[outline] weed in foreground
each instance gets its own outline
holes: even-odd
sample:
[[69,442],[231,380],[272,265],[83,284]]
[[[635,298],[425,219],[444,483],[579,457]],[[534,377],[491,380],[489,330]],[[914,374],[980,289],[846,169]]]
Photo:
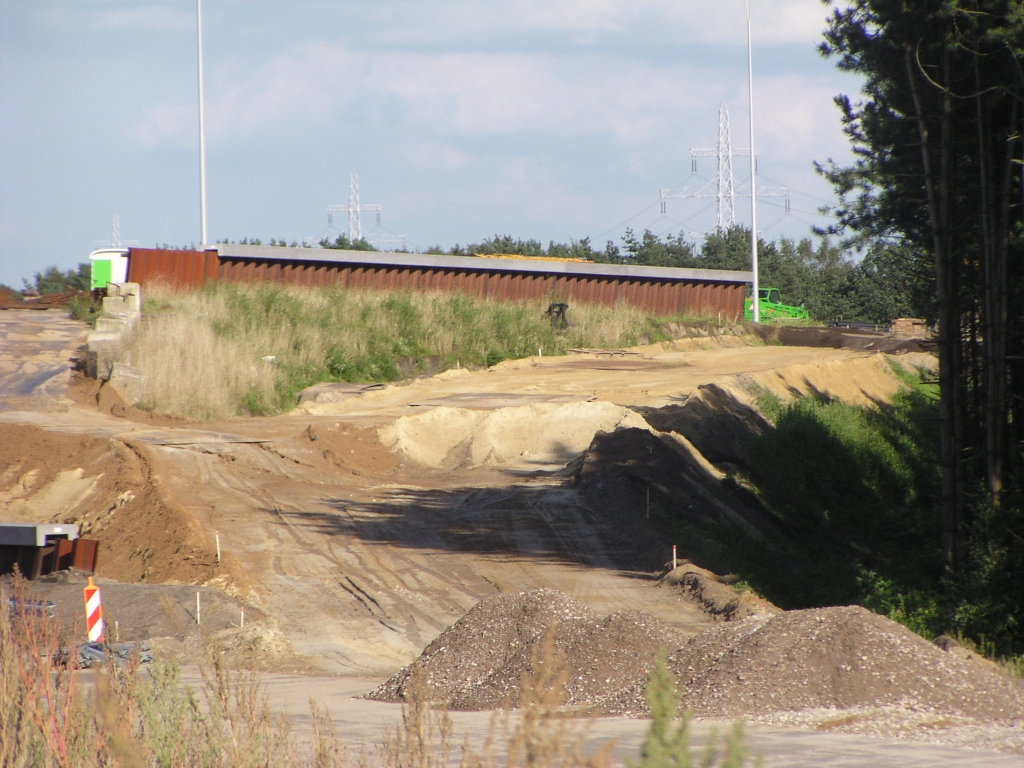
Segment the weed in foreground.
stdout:
[[[626,760],[627,768],[743,768],[747,763],[748,753],[743,735],[743,722],[736,722],[720,748],[717,733],[713,731],[699,761],[692,756],[689,744],[690,732],[688,712],[676,722],[679,700],[674,679],[668,668],[665,653],[660,653],[647,688],[647,699],[653,720],[641,747],[639,761]],[[762,758],[758,757],[754,765],[760,766]]]
[[[227,670],[217,649],[209,644],[201,667],[203,683],[198,692],[182,683],[177,666],[156,661],[141,670],[138,658],[85,673],[77,667],[72,638],[59,636],[56,622],[30,607],[24,581],[19,576],[9,585],[0,583],[0,764],[6,768],[240,768],[310,766],[317,768],[368,768],[365,750],[354,760],[340,742],[327,709],[310,700],[312,734],[308,746],[294,736],[288,718],[272,715],[258,674]],[[610,740],[587,752],[584,748],[593,723],[562,707],[567,673],[550,628],[532,655],[531,669],[523,674],[518,708],[496,713],[483,745],[476,749],[465,739],[460,765],[470,768],[609,768],[614,741]],[[450,764],[453,727],[447,712],[429,701],[421,670],[415,670],[410,698],[404,706],[401,726],[383,733],[374,764],[389,768],[444,768]],[[636,768],[686,768],[693,765],[687,749],[688,721],[671,730],[677,703],[672,681],[662,658],[648,691],[654,718]],[[725,743],[721,760],[714,743],[705,753],[703,767],[742,768],[746,756],[739,724]]]
[[532,648],[530,669],[522,673],[519,699],[515,711],[510,706],[492,719],[488,735],[480,751],[464,746],[462,768],[491,768],[499,764],[511,768],[607,768],[611,763],[611,752],[615,745],[615,740],[604,741],[590,754],[585,754],[584,747],[594,719],[581,720],[576,713],[562,708],[568,674],[564,659],[555,646],[555,624],[544,633],[540,644]]
[[273,717],[257,675],[226,670],[216,649],[209,646],[202,668],[204,684],[198,693],[181,683],[177,666],[154,662],[142,673],[137,657],[121,667],[114,664],[85,673],[78,668],[73,638],[58,636],[57,622],[32,609],[23,580],[17,576],[10,586],[0,585],[0,730],[0,765],[12,768],[102,768],[117,766],[128,768],[241,768],[313,764],[333,768],[346,764],[322,712],[314,712],[313,762],[301,754],[287,719]]

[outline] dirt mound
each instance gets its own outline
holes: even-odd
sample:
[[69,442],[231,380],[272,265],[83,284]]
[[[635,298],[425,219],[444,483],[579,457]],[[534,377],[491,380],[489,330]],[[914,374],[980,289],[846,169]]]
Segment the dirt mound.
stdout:
[[97,574],[124,582],[167,582],[208,583],[248,591],[248,581],[233,555],[226,553],[218,565],[214,542],[208,540],[194,515],[169,501],[160,480],[152,473],[147,447],[106,438],[52,433],[35,427],[0,423],[0,519],[21,522],[65,522],[80,525],[80,535],[100,541]]
[[[733,375],[708,384],[702,384],[682,403],[656,408],[637,408],[651,426],[663,432],[675,432],[684,436],[713,464],[747,466],[747,452],[752,441],[772,427],[758,408],[758,394],[772,394],[784,404],[803,397],[813,396],[865,407],[877,407],[892,400],[893,396],[904,388],[891,363],[896,362],[909,371],[918,368],[932,371],[938,363],[932,355],[909,352],[898,359],[874,354],[856,359],[797,365],[758,373]],[[786,329],[770,328],[774,333]]]
[[724,621],[738,621],[749,617],[781,613],[781,609],[748,589],[738,591],[730,586],[726,579],[691,563],[684,563],[668,573],[661,581],[660,585],[679,589],[713,618]]
[[468,710],[490,709],[518,702],[522,675],[531,668],[531,655],[550,626],[555,625],[555,654],[568,672],[564,703],[573,706],[594,704],[638,680],[645,680],[660,648],[673,649],[682,643],[686,635],[641,611],[622,611],[603,618],[562,592],[542,589],[523,593],[499,595],[483,601],[434,640],[414,662],[366,696],[380,701],[402,701],[408,693],[414,665],[422,669],[429,697],[453,709]]
[[748,398],[737,397],[736,392],[714,383],[702,385],[680,405],[674,404],[658,408],[638,409],[651,426],[663,432],[675,432],[684,436],[697,448],[706,459],[716,465],[726,463],[744,466],[751,441],[771,429],[771,425]]
[[889,333],[882,333],[864,329],[835,327],[810,327],[763,324],[752,328],[753,332],[765,341],[778,343],[784,346],[796,346],[841,349],[855,349],[893,354],[929,352],[935,349],[935,343],[925,339],[910,339]]
[[[982,665],[950,655],[894,622],[856,606],[786,612],[772,617],[756,617],[710,629],[692,638],[669,657],[669,667],[677,681],[683,707],[702,717],[729,718],[817,708],[845,709],[859,707],[893,706],[965,716],[991,722],[1010,722],[1024,714],[1024,686]],[[608,714],[648,715],[642,680],[610,699],[603,707]]]
[[398,464],[398,457],[382,444],[375,430],[362,428],[341,422],[332,424],[310,424],[304,435],[309,439],[327,462],[356,476],[369,475],[379,476],[390,473]]
[[727,565],[714,559],[712,549],[689,537],[681,541],[677,531],[679,523],[750,539],[760,546],[770,546],[779,536],[777,524],[766,514],[746,506],[733,494],[723,489],[718,472],[685,440],[671,434],[657,434],[649,430],[626,429],[611,433],[599,433],[584,456],[572,465],[572,484],[590,507],[608,524],[616,526],[632,539],[636,530],[649,530],[648,549],[653,559],[646,564],[652,569],[663,568],[673,543],[679,544],[681,556],[717,572],[726,572]]
[[424,466],[439,468],[473,467],[489,464],[540,464],[565,463],[586,449],[598,431],[608,432],[627,427],[647,428],[647,423],[632,410],[606,402],[574,402],[570,403],[542,403],[484,411],[460,408],[438,407],[420,415],[403,417],[379,431],[381,441],[391,449]]

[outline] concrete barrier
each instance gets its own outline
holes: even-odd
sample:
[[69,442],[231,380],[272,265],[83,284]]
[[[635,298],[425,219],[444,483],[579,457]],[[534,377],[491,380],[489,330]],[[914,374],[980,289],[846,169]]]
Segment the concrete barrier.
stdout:
[[141,289],[138,283],[107,283],[107,295],[103,300],[104,313],[97,319],[95,330],[87,336],[86,361],[86,372],[89,377],[110,382],[129,404],[136,404],[143,395],[145,387],[145,373],[131,366],[129,361],[124,359],[124,351],[128,337],[141,316]]

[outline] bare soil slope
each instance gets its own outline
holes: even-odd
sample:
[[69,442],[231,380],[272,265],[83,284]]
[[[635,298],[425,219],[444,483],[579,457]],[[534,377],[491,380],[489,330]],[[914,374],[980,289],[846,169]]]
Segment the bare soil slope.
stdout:
[[81,535],[99,540],[101,547],[97,574],[124,582],[169,582],[216,583],[223,587],[245,588],[249,580],[230,554],[217,564],[215,546],[192,513],[168,499],[162,480],[153,474],[148,447],[100,437],[58,434],[30,426],[0,423],[0,519],[18,522],[73,522],[79,524]]

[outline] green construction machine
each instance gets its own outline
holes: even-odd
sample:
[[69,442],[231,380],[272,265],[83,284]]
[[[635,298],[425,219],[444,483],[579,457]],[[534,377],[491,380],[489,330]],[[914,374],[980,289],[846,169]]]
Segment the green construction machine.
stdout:
[[[780,289],[768,287],[758,289],[759,303],[759,313],[761,321],[785,320],[809,320],[809,313],[803,305],[798,306],[787,305],[782,303]],[[754,320],[752,298],[746,298],[744,306],[744,317],[748,320]]]

